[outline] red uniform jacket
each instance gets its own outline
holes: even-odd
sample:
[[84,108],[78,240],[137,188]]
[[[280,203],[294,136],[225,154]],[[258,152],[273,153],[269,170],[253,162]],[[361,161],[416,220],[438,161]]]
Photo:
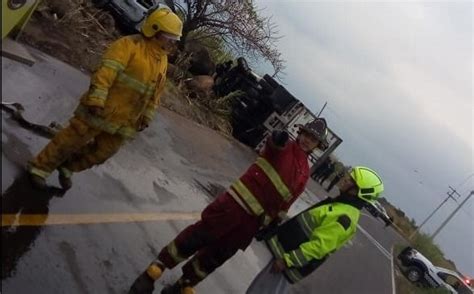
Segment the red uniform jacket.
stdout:
[[277,148],[270,142],[270,137],[265,147],[260,156],[264,158],[273,168],[291,193],[291,197],[285,200],[280,194],[264,170],[256,163],[252,164],[240,179],[241,181],[258,201],[263,208],[266,214],[273,219],[277,217],[280,211],[287,212],[290,207],[304,190],[309,177],[309,172],[308,155],[295,141],[291,140],[281,149]]

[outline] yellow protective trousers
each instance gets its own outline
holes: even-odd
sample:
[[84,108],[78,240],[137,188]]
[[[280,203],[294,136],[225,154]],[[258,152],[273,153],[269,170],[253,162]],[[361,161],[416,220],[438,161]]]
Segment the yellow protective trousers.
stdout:
[[68,126],[57,133],[54,137],[40,153],[30,162],[29,169],[30,173],[46,178],[57,168],[61,168],[63,172],[78,172],[90,168],[95,165],[100,164],[104,162],[118,151],[120,147],[124,142],[125,138],[118,134],[111,134],[93,127],[89,125],[78,117],[73,117],[69,122]]

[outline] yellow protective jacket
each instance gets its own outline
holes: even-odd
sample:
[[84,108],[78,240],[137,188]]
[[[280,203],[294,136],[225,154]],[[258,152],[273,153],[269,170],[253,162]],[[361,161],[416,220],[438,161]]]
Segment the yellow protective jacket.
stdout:
[[[83,95],[75,114],[92,126],[112,134],[119,134],[127,138],[133,138],[142,119],[148,124],[153,118],[160,99],[160,95],[165,85],[167,64],[167,54],[161,48],[157,40],[153,38],[148,39],[140,35],[133,35],[121,38],[111,44],[105,53],[99,67],[92,76],[89,90]],[[101,115],[93,115],[88,110],[88,106],[104,107]]]

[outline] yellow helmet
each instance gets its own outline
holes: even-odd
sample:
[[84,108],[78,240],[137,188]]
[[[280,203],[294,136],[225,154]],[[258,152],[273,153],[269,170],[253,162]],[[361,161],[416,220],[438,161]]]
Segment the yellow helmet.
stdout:
[[350,175],[355,182],[359,189],[358,197],[367,202],[372,203],[381,195],[384,190],[384,186],[382,181],[378,174],[374,171],[369,168],[361,166],[356,166],[350,171]]
[[165,6],[160,6],[155,10],[148,15],[143,24],[141,28],[142,34],[146,37],[153,37],[156,33],[160,32],[165,33],[165,36],[172,39],[179,40],[182,35],[183,23],[180,18],[167,7]]

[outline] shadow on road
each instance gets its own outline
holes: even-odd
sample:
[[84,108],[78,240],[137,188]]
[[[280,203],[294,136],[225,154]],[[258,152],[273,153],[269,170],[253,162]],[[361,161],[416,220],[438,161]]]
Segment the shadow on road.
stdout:
[[[30,250],[35,240],[39,235],[48,216],[49,207],[49,201],[54,197],[62,197],[65,192],[61,189],[52,186],[45,190],[40,191],[33,188],[26,173],[22,173],[2,195],[1,211],[2,215],[2,228],[1,232],[2,240],[2,262],[1,280],[10,277],[14,271],[17,264],[21,257]],[[28,225],[27,220],[31,220],[31,215],[37,215],[34,219],[35,225]]]

